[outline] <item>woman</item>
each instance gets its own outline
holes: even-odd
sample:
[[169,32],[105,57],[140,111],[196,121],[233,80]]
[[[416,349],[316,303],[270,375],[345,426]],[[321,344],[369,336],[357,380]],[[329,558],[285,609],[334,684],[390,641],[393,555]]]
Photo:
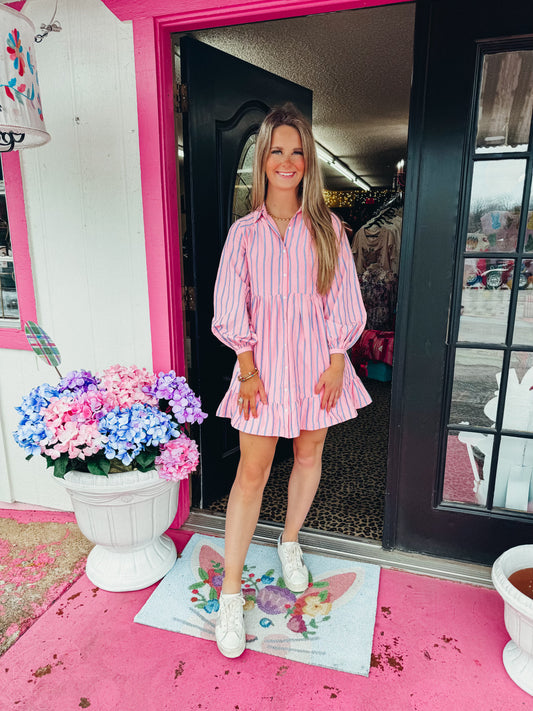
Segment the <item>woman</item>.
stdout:
[[227,657],[238,657],[245,649],[241,579],[247,551],[259,517],[263,491],[269,476],[278,436],[293,438],[294,464],[288,487],[288,503],[284,530],[277,543],[285,585],[294,592],[304,592],[309,580],[297,536],[312,503],[320,480],[322,453],[328,426],[356,417],[357,409],[371,403],[345,352],[362,333],[366,316],[360,295],[352,254],[339,219],[330,213],[322,196],[322,182],[312,131],[305,118],[290,104],[271,110],[260,127],[254,157],[252,202],[253,212],[232,224],[224,247],[215,287],[213,333],[236,352],[237,361],[229,389],[216,412],[219,416],[231,418],[232,425],[240,431],[240,460],[227,507],[225,541],[225,573],[216,628],[218,650]]

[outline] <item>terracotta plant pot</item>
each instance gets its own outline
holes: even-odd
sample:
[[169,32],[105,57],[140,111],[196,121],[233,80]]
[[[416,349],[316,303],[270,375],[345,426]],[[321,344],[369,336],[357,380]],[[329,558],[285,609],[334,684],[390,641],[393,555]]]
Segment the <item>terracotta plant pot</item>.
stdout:
[[56,482],[65,487],[70,495],[77,521],[81,531],[88,539],[96,544],[88,556],[86,572],[92,583],[106,591],[131,591],[145,588],[162,578],[172,567],[177,557],[175,545],[167,535],[163,535],[170,525],[177,513],[179,485],[160,479],[156,471],[144,472],[136,471],[113,473],[107,477],[74,471],[67,472],[64,479],[55,478]]
[[506,627],[511,639],[505,647],[503,653],[503,661],[506,671],[514,682],[527,693],[533,695],[533,600],[522,593],[508,581],[509,576],[520,569],[533,568],[533,545],[522,545],[510,549],[503,553],[495,562],[492,569],[492,579],[494,586],[504,601],[504,618]]

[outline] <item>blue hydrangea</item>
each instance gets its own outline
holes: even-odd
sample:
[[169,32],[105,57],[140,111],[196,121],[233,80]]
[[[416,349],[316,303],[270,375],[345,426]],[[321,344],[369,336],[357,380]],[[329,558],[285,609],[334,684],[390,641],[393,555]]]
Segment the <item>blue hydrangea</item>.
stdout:
[[41,450],[40,444],[46,440],[48,434],[45,427],[42,412],[49,404],[52,398],[60,396],[58,390],[45,382],[31,390],[29,394],[23,397],[21,405],[14,408],[22,415],[17,428],[13,433],[14,441],[29,455],[40,454]]
[[70,371],[66,376],[61,379],[58,386],[58,390],[63,393],[72,394],[77,394],[85,392],[88,390],[97,388],[100,381],[89,371],[85,370]]
[[129,465],[137,455],[147,447],[161,445],[178,436],[179,428],[170,415],[160,411],[155,407],[140,403],[136,403],[129,407],[121,409],[117,407],[105,415],[99,423],[98,429],[107,439],[105,446],[105,456],[109,459],[117,458],[125,465]]
[[188,423],[197,423],[201,424],[208,415],[201,410],[201,402],[187,383],[183,376],[177,376],[173,369],[167,373],[163,372],[159,373],[155,384],[150,393],[158,399],[167,401],[177,422],[181,424]]

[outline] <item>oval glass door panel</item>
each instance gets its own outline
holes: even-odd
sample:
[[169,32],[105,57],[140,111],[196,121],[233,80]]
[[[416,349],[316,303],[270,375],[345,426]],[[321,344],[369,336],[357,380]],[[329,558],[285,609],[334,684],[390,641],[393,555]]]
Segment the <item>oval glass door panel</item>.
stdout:
[[245,142],[239,160],[234,185],[232,213],[232,222],[248,214],[251,210],[252,184],[253,163],[257,134],[254,133],[249,136]]

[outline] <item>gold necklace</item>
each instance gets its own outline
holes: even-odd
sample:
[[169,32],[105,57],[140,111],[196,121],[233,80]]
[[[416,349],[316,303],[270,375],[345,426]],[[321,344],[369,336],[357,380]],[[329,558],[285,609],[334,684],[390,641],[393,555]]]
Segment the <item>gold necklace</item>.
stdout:
[[294,215],[291,216],[286,218],[282,217],[277,217],[275,216],[267,209],[268,214],[274,219],[276,220],[283,221],[290,221]]

